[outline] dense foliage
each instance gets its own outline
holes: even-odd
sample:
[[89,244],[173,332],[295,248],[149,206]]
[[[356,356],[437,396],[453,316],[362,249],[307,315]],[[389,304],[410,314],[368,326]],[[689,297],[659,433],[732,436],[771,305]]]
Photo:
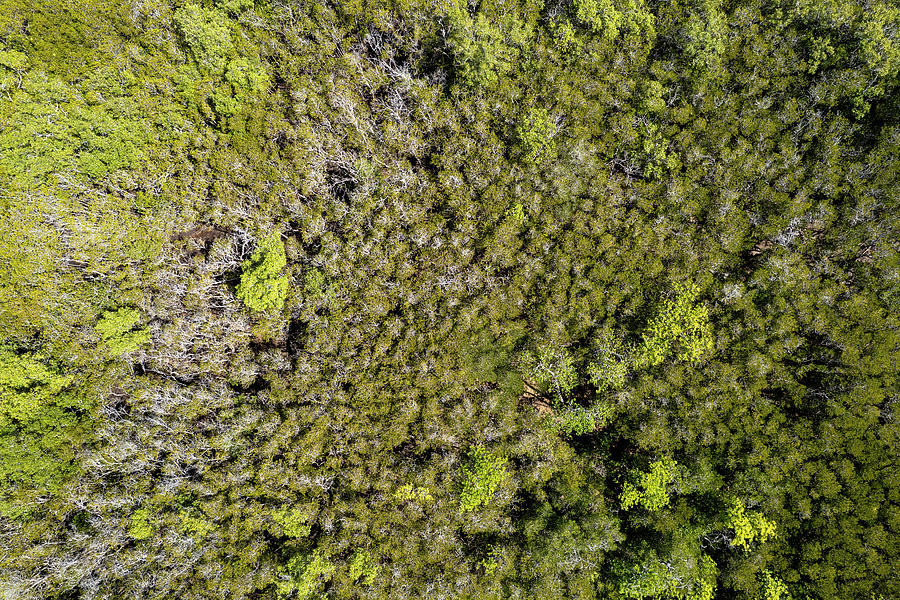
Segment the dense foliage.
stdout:
[[887,599],[900,597],[900,367],[900,7],[895,0],[488,0],[484,2],[395,0],[0,0],[0,592],[14,599],[451,598]]

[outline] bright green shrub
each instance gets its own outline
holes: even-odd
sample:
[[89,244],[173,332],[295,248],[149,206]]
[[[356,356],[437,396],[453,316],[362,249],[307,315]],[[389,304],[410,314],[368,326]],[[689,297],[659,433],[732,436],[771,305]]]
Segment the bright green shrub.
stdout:
[[604,37],[611,39],[617,37],[624,17],[614,6],[612,0],[574,0],[577,19],[588,26],[596,33],[603,33]]
[[393,495],[393,498],[401,502],[410,501],[427,502],[429,503],[433,501],[433,496],[428,487],[414,486],[411,484],[405,484],[396,490]]
[[588,408],[571,403],[563,407],[558,407],[554,414],[546,419],[548,429],[565,436],[583,435],[604,427],[609,423],[615,411],[615,406],[604,402],[599,402]]
[[124,90],[103,90],[103,101],[92,105],[78,89],[55,77],[39,71],[32,71],[23,75],[20,86],[11,92],[12,102],[0,102],[0,121],[11,125],[0,130],[0,180],[7,178],[18,187],[29,188],[46,181],[47,175],[74,173],[99,178],[117,170],[136,168],[145,164],[156,141],[157,126],[136,112],[134,98],[120,100],[116,96]]
[[606,40],[614,40],[624,31],[637,34],[651,38],[655,34],[654,29],[655,17],[639,0],[627,0],[616,2],[612,0],[574,0],[575,15],[578,21],[587,26],[595,33],[600,33]]
[[647,598],[666,598],[674,600],[713,600],[716,588],[717,569],[713,560],[706,555],[695,550],[691,552],[682,547],[676,547],[675,554],[662,561],[652,551],[647,560],[639,565],[635,565],[625,571],[619,583],[618,590],[624,597],[636,599]]
[[95,328],[103,340],[110,355],[117,356],[134,350],[150,341],[152,335],[146,328],[134,330],[134,326],[138,323],[141,317],[140,312],[135,309],[125,307],[112,311],[107,311],[102,314]]
[[459,81],[470,87],[493,87],[509,72],[520,55],[520,48],[530,36],[530,29],[511,15],[501,22],[495,22],[479,12],[474,18],[469,14],[466,3],[458,0],[448,2],[447,19],[449,27],[447,41],[455,60]]
[[542,385],[549,385],[556,397],[561,403],[565,403],[565,398],[578,383],[578,377],[571,354],[565,349],[547,345],[543,345],[538,348],[537,355],[529,353],[524,356],[523,361],[526,377],[536,383]]
[[379,568],[370,553],[366,550],[358,549],[351,558],[349,566],[351,579],[355,582],[361,580],[367,585],[372,585],[379,572]]
[[499,568],[503,557],[501,548],[494,544],[490,545],[486,556],[479,563],[484,570],[484,574],[489,577]]
[[316,550],[312,555],[300,554],[296,555],[289,560],[285,568],[286,572],[291,576],[289,581],[278,581],[277,586],[279,592],[282,597],[293,597],[303,600],[311,598],[333,577],[336,567],[332,561],[320,550]]
[[878,76],[882,78],[895,77],[900,70],[900,35],[897,30],[900,26],[900,7],[892,6],[888,3],[879,2],[873,5],[872,10],[868,12],[862,20],[859,36],[861,40],[860,48],[862,57],[867,67]]
[[40,417],[45,408],[56,400],[56,396],[73,381],[73,377],[55,373],[45,364],[45,357],[34,354],[19,355],[8,348],[0,347],[0,428],[12,421],[28,422]]
[[509,227],[515,229],[519,228],[526,222],[526,217],[522,203],[516,203],[505,212],[504,222]]
[[639,504],[649,511],[659,510],[669,504],[669,486],[676,480],[677,472],[677,462],[670,458],[665,457],[650,464],[649,472],[640,473],[636,485],[629,482],[624,485],[620,498],[622,507],[625,511]]
[[666,107],[666,103],[663,97],[665,89],[662,84],[658,81],[652,79],[645,82],[642,86],[638,96],[640,100],[639,108],[646,113],[657,113],[663,111]]
[[530,163],[540,162],[551,157],[554,149],[553,138],[555,127],[546,109],[538,106],[529,110],[517,126],[516,133],[522,152],[523,160]]
[[285,535],[291,538],[304,538],[310,535],[312,524],[318,511],[318,505],[314,502],[309,502],[297,507],[285,508],[278,511],[273,514],[274,521],[282,526]]
[[281,273],[286,265],[286,258],[284,246],[277,232],[273,232],[261,240],[257,249],[250,259],[244,262],[240,281],[236,291],[238,298],[251,310],[257,312],[265,312],[280,311],[283,307],[286,300],[289,283],[289,278]]
[[665,138],[657,125],[653,123],[643,123],[639,128],[641,135],[639,153],[643,162],[643,172],[646,177],[656,180],[662,179],[667,173],[676,170],[679,164],[677,155],[669,150],[669,142]]
[[325,285],[325,278],[322,272],[316,268],[311,268],[306,273],[304,277],[304,291],[307,296],[314,299],[320,298],[324,295]]
[[724,51],[727,32],[727,22],[722,10],[721,0],[703,0],[700,4],[700,10],[692,14],[686,26],[686,34],[685,53],[695,68],[711,68],[718,63],[721,55]]
[[470,453],[471,465],[464,467],[462,471],[463,481],[460,497],[460,512],[468,512],[473,511],[490,502],[502,483],[508,479],[510,475],[506,467],[506,460],[501,456],[491,453],[482,446],[476,446]]
[[667,300],[660,309],[643,334],[643,344],[638,350],[635,363],[639,367],[659,365],[677,346],[677,355],[680,360],[697,360],[713,349],[713,342],[708,310],[704,305],[697,303],[699,288],[691,283],[677,286],[674,299]]
[[21,79],[21,75],[27,67],[28,63],[27,55],[21,52],[15,51],[0,51],[0,92],[7,92],[17,87]]
[[215,74],[223,74],[228,56],[234,51],[230,33],[225,16],[216,10],[202,8],[194,4],[188,4],[174,12],[174,20],[178,30],[191,50],[197,62],[203,70]]
[[82,415],[91,408],[91,403],[67,390],[74,377],[61,374],[46,364],[46,358],[39,354],[17,354],[9,348],[0,346],[0,483],[0,514],[8,516],[20,516],[28,511],[37,495],[46,496],[54,493],[75,470],[75,459],[79,442],[84,434],[81,426],[86,423],[88,417]]
[[217,4],[224,10],[229,13],[239,13],[254,6],[256,0],[217,0]]
[[247,59],[242,57],[228,62],[224,77],[231,86],[230,90],[224,85],[220,85],[217,91],[212,94],[212,99],[217,113],[223,116],[229,116],[244,113],[259,101],[258,95],[268,87],[268,76],[263,68]]
[[779,578],[773,575],[768,569],[763,572],[763,598],[760,600],[791,600],[791,596],[785,583]]
[[128,530],[129,536],[138,541],[149,538],[155,531],[156,527],[152,520],[153,514],[151,510],[147,508],[139,508],[131,514]]
[[28,64],[27,55],[18,51],[4,50],[0,52],[0,66],[12,71],[20,71],[25,70]]
[[268,86],[268,76],[265,71],[261,66],[253,64],[247,59],[242,57],[228,62],[225,78],[236,90],[245,91],[254,94],[261,92]]
[[210,521],[196,509],[189,508],[180,510],[178,514],[178,526],[181,533],[200,538],[204,538],[215,529],[215,524]]
[[776,536],[776,524],[768,520],[757,511],[747,512],[742,501],[733,497],[728,508],[728,526],[734,530],[735,536],[731,542],[731,546],[742,547],[746,552],[750,550],[750,545],[756,542],[763,543]]
[[581,49],[581,43],[577,36],[574,28],[569,20],[563,20],[555,23],[553,30],[554,36],[554,42],[561,52],[574,54]]

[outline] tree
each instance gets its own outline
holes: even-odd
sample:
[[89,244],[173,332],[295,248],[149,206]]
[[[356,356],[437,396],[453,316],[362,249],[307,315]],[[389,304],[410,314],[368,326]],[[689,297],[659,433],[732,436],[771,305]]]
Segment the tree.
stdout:
[[459,512],[471,512],[491,502],[500,485],[507,481],[510,475],[506,467],[506,460],[502,457],[487,450],[482,446],[476,446],[469,453],[471,464],[463,468],[461,474],[463,478],[459,501]]
[[643,342],[636,352],[635,364],[640,367],[659,365],[670,353],[677,343],[678,350],[677,357],[681,360],[696,361],[714,348],[708,310],[704,305],[696,303],[700,290],[695,284],[682,284],[675,289],[675,298],[665,301],[656,315],[642,334]]
[[678,481],[677,462],[668,457],[651,462],[649,471],[638,473],[637,483],[626,482],[620,496],[622,509],[626,510],[639,505],[650,511],[657,511],[669,504],[670,486]]
[[475,88],[482,87],[493,88],[514,68],[514,64],[520,55],[520,49],[531,35],[530,29],[512,14],[497,23],[481,11],[473,17],[469,14],[465,2],[453,0],[448,4],[447,19],[448,25],[447,42],[454,56],[456,65],[459,71],[459,79],[464,85]]
[[277,232],[273,232],[260,241],[257,249],[249,260],[243,262],[240,280],[236,290],[237,297],[253,312],[276,312],[282,309],[286,300],[289,283],[288,277],[282,274],[286,261],[284,246]]
[[220,75],[224,72],[228,56],[233,52],[233,46],[226,18],[218,10],[203,8],[194,4],[186,4],[175,12],[173,16],[176,26],[193,54],[197,62],[204,71]]
[[526,372],[526,377],[541,385],[549,385],[552,395],[559,403],[565,403],[566,397],[577,384],[578,378],[573,359],[571,355],[566,349],[547,344],[543,344],[538,347],[536,356],[529,353],[524,356],[523,361]]
[[135,309],[124,307],[113,311],[106,311],[100,317],[95,328],[100,335],[110,356],[118,356],[135,350],[151,340],[151,332],[145,328],[135,329],[135,325],[141,320],[141,314]]
[[553,137],[555,133],[555,127],[546,109],[542,107],[536,107],[529,110],[517,126],[516,131],[518,141],[521,147],[522,154],[525,161],[531,163],[540,162],[552,156],[553,150]]
[[29,423],[41,420],[43,411],[55,402],[57,394],[72,383],[74,376],[56,373],[45,364],[47,357],[33,354],[18,354],[8,347],[0,347],[0,427],[5,429],[16,423]]
[[83,435],[82,428],[92,407],[92,402],[68,390],[75,380],[74,375],[61,374],[45,356],[37,353],[18,353],[8,346],[0,346],[0,479],[5,482],[0,493],[0,515],[20,518],[27,515],[32,508],[35,497],[42,495],[52,496],[74,471],[75,457]]
[[358,548],[350,559],[350,576],[352,581],[357,582],[361,580],[366,585],[372,585],[379,572],[379,567],[369,552]]
[[742,548],[748,552],[751,544],[756,542],[763,543],[776,535],[776,524],[768,520],[757,511],[747,512],[742,501],[733,497],[728,509],[728,526],[734,530],[735,535],[730,544]]

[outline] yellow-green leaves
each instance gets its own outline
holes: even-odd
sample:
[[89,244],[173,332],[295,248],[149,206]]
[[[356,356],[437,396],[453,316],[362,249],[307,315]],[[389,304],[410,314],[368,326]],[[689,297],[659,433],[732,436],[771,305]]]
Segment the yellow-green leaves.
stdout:
[[268,83],[268,76],[263,68],[259,65],[255,65],[245,58],[242,57],[229,62],[225,74],[225,79],[237,90],[246,91],[252,93],[258,93],[264,90]]
[[589,364],[588,369],[591,381],[599,392],[621,389],[630,371],[658,365],[675,353],[679,360],[696,361],[712,351],[713,343],[708,307],[699,302],[699,288],[694,284],[689,283],[676,286],[673,299],[666,300],[657,310],[656,314],[642,334],[642,343],[635,348],[623,350],[621,341],[606,342],[601,348],[597,359]]
[[379,572],[379,567],[369,552],[365,550],[359,549],[353,555],[350,560],[349,568],[351,580],[355,582],[360,581],[366,585],[372,585]]
[[298,554],[291,558],[286,565],[286,570],[290,577],[289,581],[278,581],[277,586],[278,590],[283,597],[288,597],[292,594],[301,600],[305,600],[314,596],[324,584],[331,580],[336,569],[335,565],[323,551],[317,550],[311,555]]
[[155,125],[136,112],[134,98],[117,101],[116,92],[103,90],[102,101],[91,103],[91,96],[82,94],[77,88],[51,75],[36,70],[22,74],[12,95],[13,102],[0,102],[0,119],[10,126],[0,129],[0,179],[19,188],[33,188],[48,183],[47,176],[53,174],[84,175],[98,179],[116,170],[140,167],[149,157],[149,152],[155,140]]
[[674,351],[679,359],[693,361],[697,360],[713,349],[713,341],[707,306],[697,302],[700,289],[695,284],[683,284],[676,288],[675,298],[666,301],[662,306],[643,334],[643,345],[639,348],[635,361],[636,367],[657,366]]
[[520,54],[520,49],[531,34],[530,28],[511,15],[496,21],[482,13],[470,16],[466,3],[458,0],[449,0],[447,8],[448,33],[447,41],[456,63],[460,81],[469,87],[490,87],[496,85],[513,67]]
[[640,473],[636,485],[629,482],[624,485],[620,498],[622,508],[626,510],[639,505],[650,511],[658,510],[669,504],[669,486],[677,479],[677,463],[668,456],[651,463],[649,472]]
[[100,335],[108,352],[112,356],[117,356],[135,350],[142,345],[148,343],[152,336],[146,328],[134,329],[141,317],[140,313],[136,309],[124,307],[113,311],[107,311],[102,314],[95,328]]
[[0,51],[0,92],[6,92],[20,85],[23,72],[27,67],[27,55],[21,52],[15,51]]
[[177,27],[201,68],[214,74],[220,74],[224,71],[227,59],[233,50],[233,45],[225,16],[218,11],[202,8],[194,4],[188,4],[175,12],[174,20]]
[[268,85],[268,76],[262,66],[242,57],[228,62],[224,78],[231,86],[231,95],[220,87],[219,91],[214,92],[212,98],[218,113],[226,116],[236,114],[240,112],[257,101],[258,95],[264,91]]
[[734,530],[735,536],[731,542],[731,546],[742,547],[745,551],[749,551],[750,545],[756,542],[763,543],[776,536],[776,523],[765,518],[759,511],[747,511],[742,500],[733,497],[728,509],[728,526]]
[[536,107],[527,111],[517,126],[516,135],[521,149],[523,160],[529,163],[535,163],[540,162],[551,157],[554,150],[553,137],[556,130],[555,124],[544,107]]
[[510,475],[506,467],[506,460],[502,456],[490,452],[482,446],[476,446],[470,453],[472,464],[462,469],[463,482],[459,500],[460,512],[468,512],[473,511],[487,504],[492,500],[500,485],[506,481]]
[[666,598],[677,600],[713,600],[716,588],[717,568],[715,562],[698,548],[679,541],[672,550],[672,553],[664,558],[651,551],[641,563],[632,565],[622,571],[618,591],[623,597],[636,599],[649,598],[657,599]]
[[619,30],[622,23],[622,14],[614,6],[612,0],[575,0],[576,17],[596,32],[601,33],[610,40],[618,36]]
[[321,298],[325,293],[326,283],[324,275],[318,268],[311,268],[306,273],[304,277],[304,292],[307,297],[315,299]]
[[685,54],[691,58],[692,64],[695,68],[713,68],[718,62],[725,48],[725,43],[727,32],[727,21],[720,0],[703,0],[700,4],[699,11],[694,11],[686,26],[686,35]]
[[763,598],[760,600],[790,600],[791,598],[786,585],[781,579],[773,575],[768,569],[763,572]]
[[9,347],[0,346],[0,483],[0,514],[10,517],[25,515],[41,503],[34,503],[35,496],[52,496],[72,472],[79,442],[79,426],[85,422],[92,407],[91,398],[84,398],[67,389],[74,380],[73,376],[60,373],[44,355],[37,353],[18,354]]
[[204,538],[215,529],[215,524],[208,520],[202,512],[197,509],[192,507],[180,509],[178,516],[178,529],[183,534],[198,538]]
[[56,395],[72,382],[73,377],[59,374],[50,369],[44,362],[44,357],[33,354],[18,355],[8,348],[0,348],[0,426],[4,426],[11,420],[25,422],[39,416],[46,406],[54,402]]
[[889,81],[900,72],[900,36],[898,32],[900,28],[900,8],[886,3],[879,2],[874,4],[862,20],[859,34],[860,40],[860,54],[869,71],[880,79],[879,83],[867,92],[874,96],[882,95],[886,87],[884,81]]
[[286,264],[286,258],[284,246],[277,232],[273,232],[261,240],[256,251],[249,260],[244,262],[240,281],[236,291],[237,297],[253,312],[274,312],[279,311],[283,308],[287,295],[289,281],[287,276],[281,274]]
[[582,45],[576,35],[575,30],[569,20],[565,20],[556,22],[553,28],[554,37],[554,41],[557,47],[564,53],[573,53],[579,51]]
[[0,52],[0,66],[11,71],[20,71],[25,69],[28,63],[27,55],[18,51],[4,50]]
[[274,513],[273,516],[275,522],[282,526],[284,534],[288,537],[297,539],[307,537],[311,531],[311,525],[318,511],[318,505],[314,502],[308,502],[297,506],[284,508]]
[[411,484],[405,484],[396,490],[393,495],[394,499],[403,502],[416,501],[422,503],[429,503],[433,501],[433,496],[429,488],[422,486],[414,486]]
[[651,37],[655,34],[653,13],[647,10],[639,0],[627,0],[616,2],[612,0],[575,0],[574,5],[577,19],[592,29],[594,33],[599,33],[609,40],[617,38],[622,30],[634,31]]
[[134,511],[129,518],[128,535],[138,541],[149,538],[155,532],[157,527],[154,521],[152,511],[148,508],[143,507]]
[[492,544],[489,547],[485,557],[479,562],[480,566],[484,569],[484,574],[489,577],[499,568],[503,560],[503,553],[501,548],[497,545]]

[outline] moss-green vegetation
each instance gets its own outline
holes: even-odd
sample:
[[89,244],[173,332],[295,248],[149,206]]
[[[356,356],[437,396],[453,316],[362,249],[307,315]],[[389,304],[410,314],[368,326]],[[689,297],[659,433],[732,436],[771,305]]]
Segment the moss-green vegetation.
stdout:
[[900,482],[897,475],[900,318],[900,13],[896,0],[721,1],[345,0],[0,0],[0,596],[24,600],[152,598],[180,600],[502,598],[553,600],[900,599]]
[[746,511],[743,502],[735,498],[731,502],[728,508],[728,526],[734,530],[734,537],[731,542],[731,546],[738,546],[749,552],[752,543],[763,543],[776,536],[776,524],[766,518],[757,511]]
[[140,508],[131,513],[130,520],[128,527],[128,533],[134,540],[139,541],[147,539],[151,537],[155,531],[155,527],[153,521],[153,514],[151,510],[147,508]]
[[53,364],[46,355],[16,351],[10,347],[0,346],[0,479],[4,484],[0,490],[0,515],[7,517],[21,516],[30,512],[35,506],[35,500],[45,494],[56,492],[73,470],[74,442],[78,440],[83,422],[81,416],[90,406],[89,401],[68,390],[75,377],[61,373],[58,366]]
[[469,454],[471,464],[462,469],[462,486],[459,496],[459,507],[461,512],[469,512],[491,503],[500,486],[510,477],[506,465],[506,461],[503,457],[489,451],[482,446],[476,446]]
[[236,292],[237,296],[251,311],[260,312],[280,311],[283,307],[286,299],[289,283],[288,278],[281,273],[287,263],[283,244],[277,232],[273,232],[260,240],[259,245],[252,257],[243,264],[239,283]]
[[112,356],[117,356],[132,351],[149,342],[151,338],[150,332],[144,328],[134,328],[141,319],[140,311],[130,308],[121,308],[114,311],[106,311],[100,317],[95,328],[100,335],[107,349]]
[[666,457],[651,463],[647,472],[641,472],[637,477],[636,483],[626,482],[621,493],[621,507],[626,510],[638,505],[650,511],[656,511],[669,504],[670,492],[670,487],[677,478],[677,463],[670,458]]
[[357,550],[352,556],[349,563],[350,578],[354,581],[367,585],[372,585],[379,572],[379,568],[372,556],[368,551],[362,550]]

